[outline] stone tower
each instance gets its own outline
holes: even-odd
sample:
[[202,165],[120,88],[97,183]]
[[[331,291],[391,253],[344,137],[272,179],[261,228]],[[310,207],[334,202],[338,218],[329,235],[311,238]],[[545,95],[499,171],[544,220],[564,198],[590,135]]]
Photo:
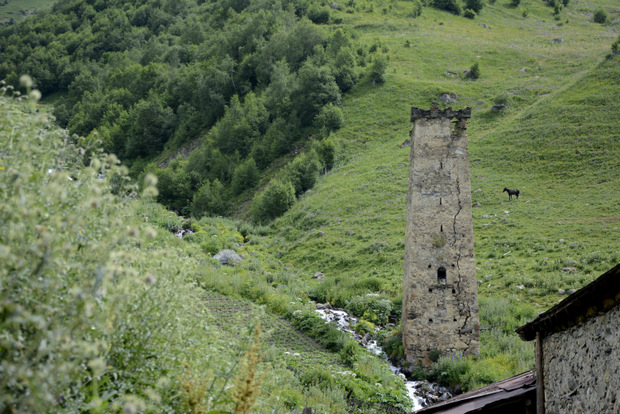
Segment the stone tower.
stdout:
[[402,324],[404,349],[407,361],[415,365],[420,362],[425,365],[430,364],[431,357],[441,355],[470,355],[479,353],[479,329],[477,287],[475,272],[469,156],[466,123],[471,114],[471,108],[456,111],[451,109],[439,110],[434,103],[429,111],[412,108],[411,120],[415,123],[411,133],[411,146],[407,208]]

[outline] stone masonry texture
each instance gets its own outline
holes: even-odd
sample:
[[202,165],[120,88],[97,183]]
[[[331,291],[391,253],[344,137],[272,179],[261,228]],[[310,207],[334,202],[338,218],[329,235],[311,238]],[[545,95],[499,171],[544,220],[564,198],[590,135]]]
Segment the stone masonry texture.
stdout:
[[475,269],[469,159],[466,120],[469,116],[469,110],[454,111],[450,109],[443,111],[432,108],[429,112],[412,107],[412,118],[414,125],[411,135],[412,140],[408,190],[405,247],[402,321],[403,327],[403,340],[406,358],[412,364],[430,364],[432,355],[457,356],[477,354],[479,350],[479,329],[477,288]]
[[460,356],[477,354],[479,350],[478,294],[477,290],[471,203],[471,191],[467,142],[466,118],[470,112],[454,111],[450,109],[443,111],[432,108],[427,112],[412,107],[413,129],[411,133],[411,160],[409,168],[409,183],[407,203],[407,222],[405,232],[405,252],[403,296],[403,342],[407,361],[413,364],[429,365],[432,356]]
[[573,413],[620,413],[620,332],[619,328],[620,314],[620,306],[617,306],[608,312],[589,319],[571,328],[551,335],[543,339],[543,363],[545,414]]

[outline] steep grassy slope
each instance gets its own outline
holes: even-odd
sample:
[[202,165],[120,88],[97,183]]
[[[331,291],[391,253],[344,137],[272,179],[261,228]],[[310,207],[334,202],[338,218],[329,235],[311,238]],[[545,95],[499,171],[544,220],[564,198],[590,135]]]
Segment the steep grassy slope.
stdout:
[[[620,212],[620,138],[617,114],[620,108],[618,57],[604,60],[617,36],[612,28],[590,22],[591,11],[602,6],[615,16],[620,12],[615,2],[572,2],[559,21],[552,19],[552,11],[542,3],[532,1],[517,9],[499,3],[488,5],[474,21],[426,8],[418,19],[407,18],[407,4],[398,2],[387,3],[383,15],[375,5],[374,12],[343,16],[344,21],[361,29],[365,41],[376,41],[389,50],[390,65],[383,84],[359,86],[343,105],[347,125],[333,137],[339,144],[341,158],[337,169],[329,173],[286,215],[275,223],[274,247],[282,260],[301,268],[308,275],[308,289],[314,299],[344,305],[350,298],[373,291],[391,299],[397,309],[400,305],[409,147],[402,145],[408,137],[410,106],[427,107],[444,93],[457,93],[460,101],[452,107],[473,107],[469,128],[474,213],[474,232],[483,326],[492,329],[483,333],[482,352],[489,373],[500,367],[507,369],[499,376],[527,368],[533,351],[509,333],[519,323],[563,297],[559,290],[578,289],[620,260],[619,230]],[[477,61],[483,75],[477,81],[465,80],[461,73]],[[522,197],[509,203],[503,187],[520,188]],[[491,110],[494,100],[506,102],[509,109],[500,112]],[[318,270],[327,277],[320,283],[309,279]]]
[[[385,84],[359,88],[345,104],[346,127],[335,136],[341,145],[343,158],[337,171],[331,173],[277,224],[287,242],[281,246],[283,257],[311,272],[320,270],[335,277],[358,277],[377,276],[385,280],[385,290],[395,293],[400,289],[409,148],[400,145],[408,138],[410,106],[427,106],[443,93],[458,93],[460,102],[455,107],[474,107],[469,129],[474,204],[481,203],[474,211],[480,277],[495,273],[483,259],[501,249],[517,218],[509,212],[515,208],[525,216],[517,223],[534,238],[532,245],[546,245],[561,238],[580,245],[581,255],[600,250],[606,264],[612,263],[604,252],[618,250],[607,248],[611,235],[606,224],[618,217],[617,190],[618,155],[617,110],[617,63],[615,59],[597,66],[614,40],[615,34],[604,27],[588,23],[584,12],[568,13],[569,24],[558,26],[545,6],[536,7],[537,17],[521,18],[513,9],[497,5],[486,7],[479,19],[472,21],[429,9],[417,20],[400,19],[391,15],[367,17],[371,21],[383,20],[380,24],[366,24],[367,39],[379,39],[390,50],[391,62]],[[477,81],[462,80],[459,74],[475,61],[479,62],[483,76]],[[521,200],[509,204],[501,192],[504,186],[521,188]],[[507,95],[509,109],[500,113],[491,110],[493,97]],[[562,260],[565,252],[556,251],[547,261]],[[568,218],[574,227],[560,227],[557,222]],[[546,306],[557,297],[548,297],[539,305]],[[555,37],[567,39],[559,45],[551,41]],[[487,226],[494,220],[506,226]],[[405,48],[403,43],[408,40],[415,47]],[[587,233],[575,240],[570,235]],[[478,26],[484,21],[491,29]],[[523,298],[534,303],[538,298]]]
[[[216,280],[229,279],[234,272],[243,272],[249,281],[261,276],[251,264],[222,270],[198,245],[178,238],[169,231],[179,229],[182,219],[148,199],[156,193],[151,176],[140,193],[125,175],[127,171],[114,156],[95,156],[87,169],[81,165],[83,153],[65,132],[53,126],[46,109],[29,100],[21,103],[0,96],[0,337],[0,411],[5,412],[147,412],[284,412],[310,405],[321,412],[348,413],[351,395],[365,401],[382,399],[385,393],[404,403],[404,385],[375,356],[363,355],[354,368],[337,353],[328,351],[293,328],[290,323],[246,301],[210,293],[199,286],[207,277]],[[235,226],[214,219],[192,224],[210,239],[221,236],[220,247],[230,247],[244,239]],[[333,329],[331,339],[344,343],[342,335]],[[326,324],[320,319],[314,324],[326,331]],[[296,319],[307,326],[312,322],[300,316]],[[300,315],[305,308],[301,301],[296,306]],[[313,308],[307,307],[307,315],[314,315]],[[356,378],[352,370],[365,374]],[[387,393],[377,383],[384,383]]]

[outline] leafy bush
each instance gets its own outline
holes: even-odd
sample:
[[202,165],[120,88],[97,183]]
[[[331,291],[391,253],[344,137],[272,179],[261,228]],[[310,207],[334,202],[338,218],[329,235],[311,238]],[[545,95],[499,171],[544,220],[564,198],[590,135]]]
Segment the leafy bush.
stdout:
[[231,185],[233,193],[239,194],[245,190],[253,188],[258,184],[259,178],[259,172],[256,163],[253,158],[250,157],[244,162],[238,165],[235,169]]
[[374,333],[375,329],[375,325],[372,323],[363,319],[361,319],[355,324],[354,329],[358,334],[363,335]]
[[463,11],[461,4],[458,0],[432,0],[431,5],[436,8],[442,10],[447,11],[453,14],[457,15],[461,15]]
[[387,59],[382,55],[377,55],[374,59],[368,70],[368,77],[371,83],[384,83],[384,75],[387,69],[388,63]]
[[330,10],[326,7],[313,6],[307,11],[307,16],[313,23],[320,24],[325,24],[329,23],[330,15]]
[[229,203],[225,194],[223,185],[217,179],[211,184],[207,179],[194,195],[190,208],[192,216],[197,217],[201,217],[207,215],[224,215],[228,211]]
[[255,196],[252,202],[251,210],[254,220],[260,223],[272,220],[287,211],[295,203],[295,189],[290,181],[275,180],[269,183],[265,191]]
[[[217,393],[228,399],[224,378],[230,377],[235,357],[222,346],[220,333],[206,325],[197,289],[184,275],[196,273],[200,265],[194,249],[179,250],[173,243],[164,247],[158,231],[136,218],[135,212],[167,226],[161,208],[133,197],[118,197],[111,193],[110,180],[100,179],[126,173],[115,156],[94,153],[89,167],[81,168],[81,154],[64,131],[53,128],[44,109],[15,105],[0,97],[0,111],[7,116],[1,120],[0,163],[0,315],[2,374],[0,378],[0,410],[15,412],[43,412],[130,411],[173,412],[182,410],[181,385],[182,359],[189,359],[198,372],[211,372],[210,387],[202,396],[208,409],[229,408],[230,404],[218,401]],[[142,192],[143,197],[151,198],[157,195],[154,176],[147,176]],[[200,343],[201,347],[188,347],[188,343]]]
[[476,15],[476,12],[470,9],[466,9],[464,12],[463,16],[470,19],[475,19]]
[[411,10],[410,17],[416,18],[420,16],[422,13],[424,4],[419,0],[414,0],[411,2],[413,6]]
[[284,173],[295,189],[295,195],[298,197],[305,192],[313,187],[318,177],[319,165],[316,152],[313,151],[309,151],[296,158],[286,168]]
[[612,54],[615,55],[620,53],[620,37],[612,44],[611,48]]
[[378,294],[370,293],[371,294],[362,295],[351,298],[351,299],[345,308],[357,316],[364,318],[366,320],[376,324],[383,324],[387,323],[392,309],[392,303],[387,299],[382,299]]
[[314,122],[314,126],[321,131],[326,136],[331,132],[342,128],[344,123],[344,119],[342,111],[339,107],[334,105],[330,103],[322,108],[315,118]]
[[473,11],[477,14],[479,14],[482,10],[484,6],[484,0],[466,0],[465,3],[465,7]]
[[599,9],[594,12],[593,17],[593,21],[600,24],[604,24],[607,22],[608,18],[607,12],[603,9]]
[[329,139],[324,139],[314,145],[314,149],[318,155],[323,171],[326,172],[330,170],[334,167],[335,157],[335,146],[333,141]]
[[498,95],[494,98],[493,103],[496,105],[507,105],[509,100],[509,96],[506,94],[501,94],[499,95]]
[[478,62],[475,63],[475,64],[471,66],[468,73],[467,72],[467,77],[470,79],[476,80],[477,79],[480,77],[480,70]]
[[382,348],[390,360],[395,361],[399,360],[404,358],[404,348],[403,344],[402,333],[399,329],[393,332],[382,340],[381,345]]

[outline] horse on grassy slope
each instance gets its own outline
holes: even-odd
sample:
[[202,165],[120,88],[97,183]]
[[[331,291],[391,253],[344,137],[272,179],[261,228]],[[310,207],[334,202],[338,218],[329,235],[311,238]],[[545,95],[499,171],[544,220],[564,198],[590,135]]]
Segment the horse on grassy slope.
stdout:
[[503,192],[507,192],[509,196],[509,200],[511,200],[513,195],[515,195],[518,200],[518,198],[520,193],[518,189],[512,189],[504,188]]

